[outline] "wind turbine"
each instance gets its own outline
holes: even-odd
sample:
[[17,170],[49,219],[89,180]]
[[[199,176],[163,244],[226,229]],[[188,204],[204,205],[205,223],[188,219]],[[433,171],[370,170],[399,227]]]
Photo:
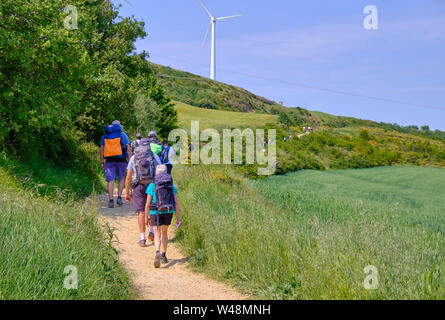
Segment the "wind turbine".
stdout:
[[210,29],[212,29],[211,51],[211,56],[210,77],[213,80],[217,79],[216,78],[216,49],[215,45],[216,39],[215,41],[216,22],[218,21],[235,18],[240,17],[243,15],[238,15],[222,17],[218,18],[213,17],[209,10],[204,6],[200,0],[197,0],[201,6],[210,18],[210,23],[202,45],[204,47],[205,44],[207,40]]

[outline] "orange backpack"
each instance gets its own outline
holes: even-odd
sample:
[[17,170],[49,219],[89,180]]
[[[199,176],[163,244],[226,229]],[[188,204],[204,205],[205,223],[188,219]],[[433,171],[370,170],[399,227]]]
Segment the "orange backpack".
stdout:
[[122,130],[120,125],[114,124],[116,125],[110,125],[105,127],[104,151],[104,158],[117,157],[123,157],[124,153],[122,141]]

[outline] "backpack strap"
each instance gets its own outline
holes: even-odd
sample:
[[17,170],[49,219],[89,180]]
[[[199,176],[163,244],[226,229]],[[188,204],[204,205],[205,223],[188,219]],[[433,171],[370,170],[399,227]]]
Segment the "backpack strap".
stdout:
[[123,141],[124,139],[124,134],[122,130],[121,133],[121,138],[120,143],[121,141],[122,154],[122,158],[125,159],[125,154],[126,156],[128,149],[127,151],[126,143],[125,145]]
[[158,223],[160,223],[159,210],[160,199],[158,195],[158,189],[155,183],[155,181],[153,181],[154,186],[155,188],[156,204],[156,216]]
[[164,164],[168,162],[170,160],[169,157],[170,146],[166,146],[168,147],[164,148],[162,158],[162,163]]

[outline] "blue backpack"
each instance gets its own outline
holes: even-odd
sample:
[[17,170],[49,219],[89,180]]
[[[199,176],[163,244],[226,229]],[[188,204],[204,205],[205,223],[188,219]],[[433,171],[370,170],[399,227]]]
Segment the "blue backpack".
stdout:
[[126,152],[125,147],[123,143],[122,133],[122,129],[120,125],[114,124],[116,125],[109,125],[105,127],[104,150],[104,158],[118,157],[123,158]]
[[164,147],[161,153],[160,158],[162,164],[165,164],[169,162],[169,154],[170,146],[166,146],[168,147]]

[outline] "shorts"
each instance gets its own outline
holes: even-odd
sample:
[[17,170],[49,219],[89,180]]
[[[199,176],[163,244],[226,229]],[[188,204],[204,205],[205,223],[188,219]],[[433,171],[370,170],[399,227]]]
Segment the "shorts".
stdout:
[[106,162],[105,167],[105,171],[106,181],[108,182],[116,180],[116,176],[117,177],[119,181],[123,179],[124,179],[127,166],[127,162]]
[[146,188],[147,190],[147,185],[138,184],[134,189],[132,195],[134,212],[136,213],[145,212],[145,208],[147,199]]
[[[166,226],[170,226],[172,221],[173,215],[173,213],[167,213],[165,214],[158,214],[160,215],[153,214],[155,215],[150,215],[151,221],[151,226],[161,226],[165,225]],[[159,216],[159,221],[158,219]]]

